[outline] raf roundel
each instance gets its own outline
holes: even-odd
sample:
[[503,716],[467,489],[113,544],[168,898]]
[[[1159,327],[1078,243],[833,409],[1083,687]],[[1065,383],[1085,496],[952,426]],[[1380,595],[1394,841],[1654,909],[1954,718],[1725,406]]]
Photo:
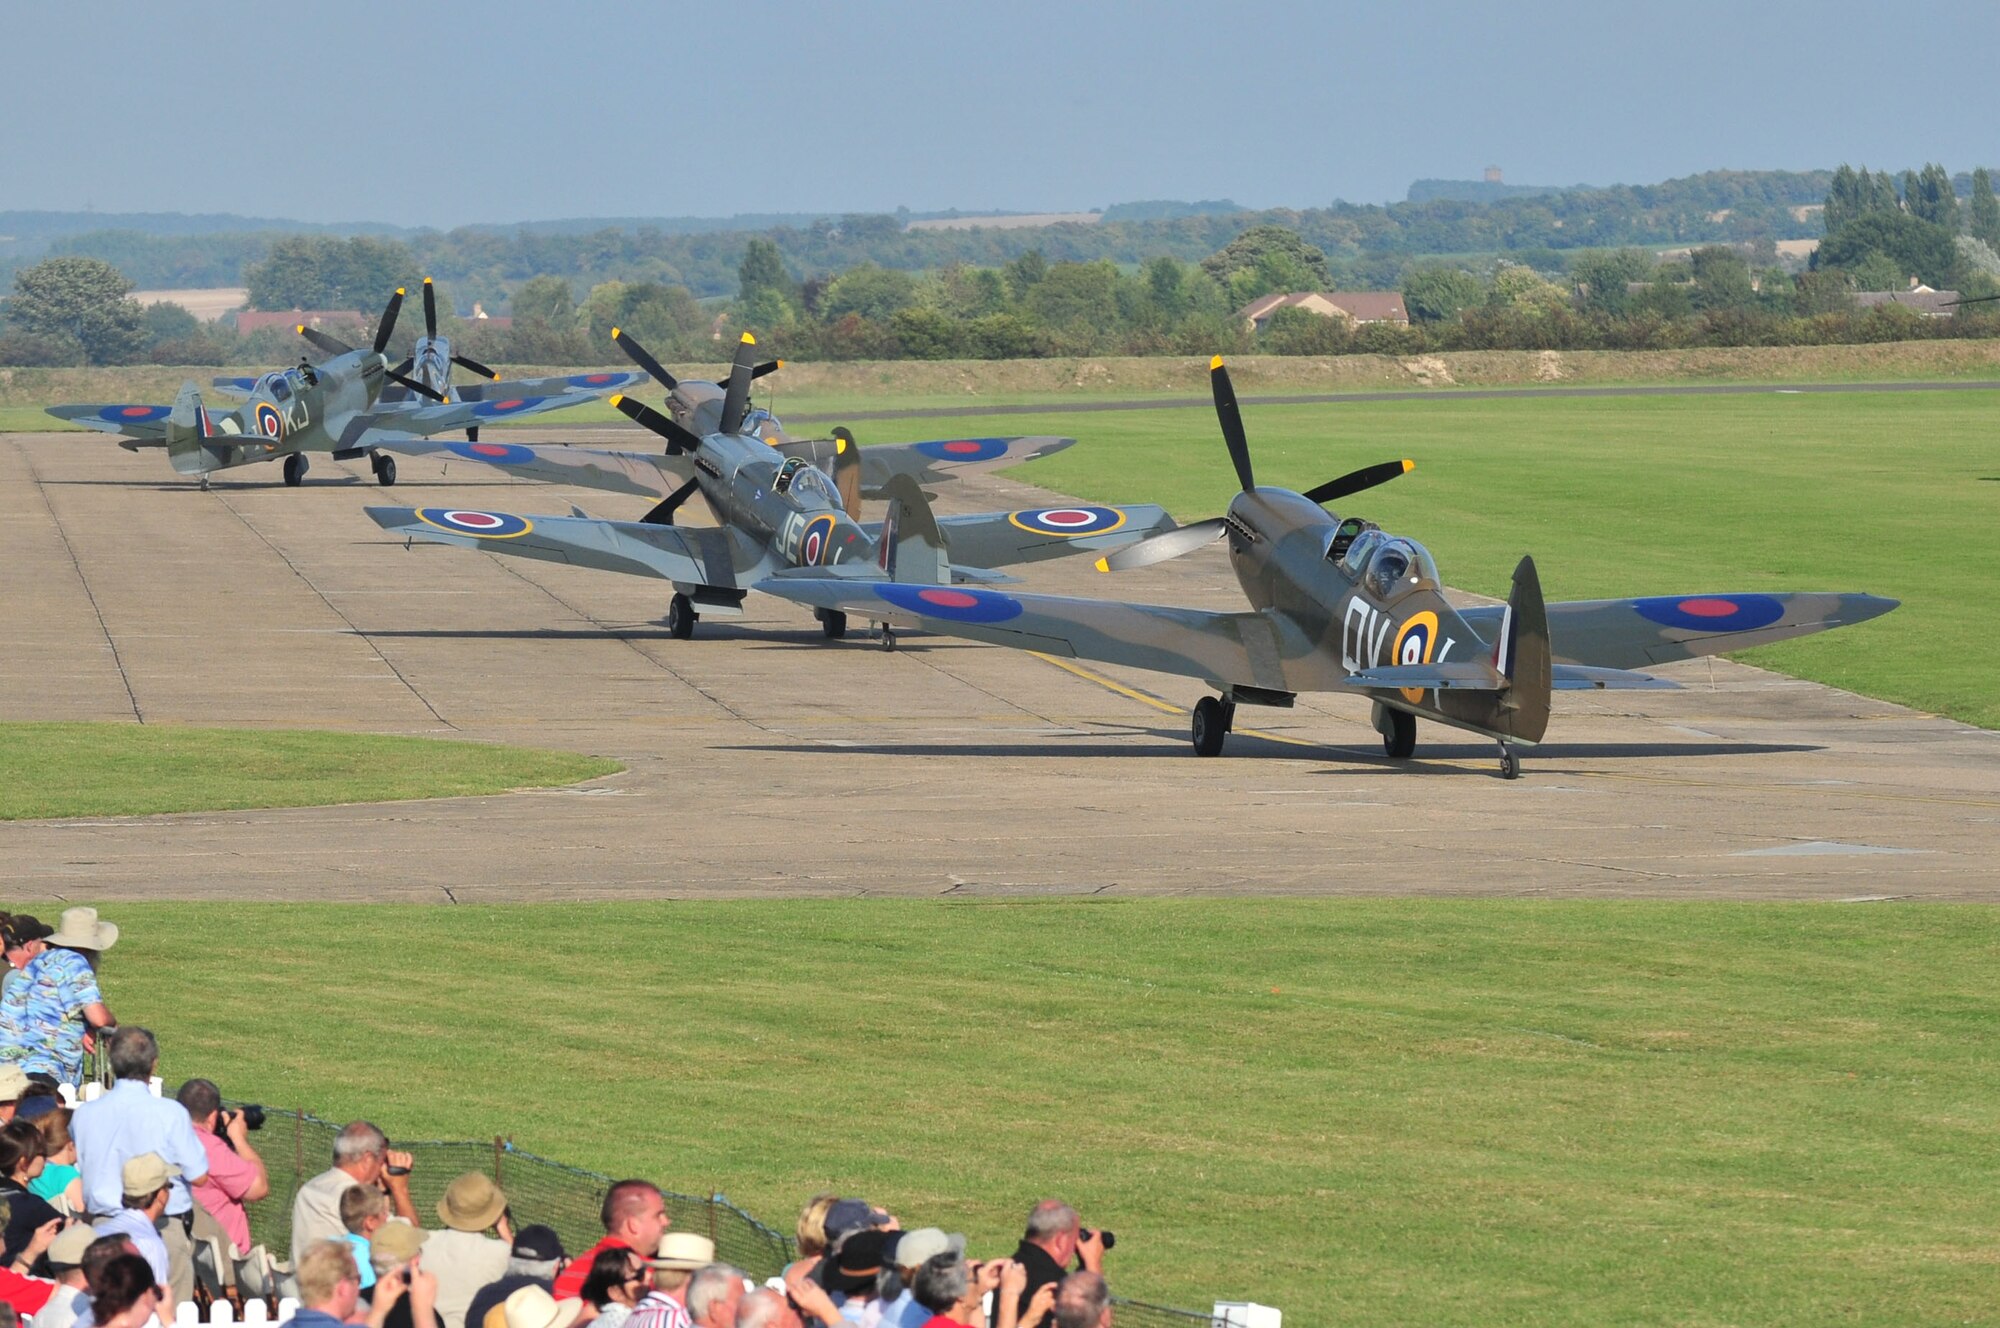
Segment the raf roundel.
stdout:
[[1114,508],[1091,506],[1027,510],[1010,513],[1007,520],[1016,527],[1033,533],[1069,537],[1103,534],[1117,530],[1125,524],[1128,514]]
[[277,409],[269,403],[259,401],[253,413],[257,430],[262,436],[280,439],[283,435],[283,420]]
[[880,583],[874,588],[883,600],[896,607],[924,616],[958,622],[977,624],[1000,623],[1019,616],[1023,611],[1020,603],[1011,597],[990,591],[931,585],[927,586],[901,583]]
[[450,442],[445,444],[446,451],[465,458],[492,464],[514,465],[525,464],[537,458],[532,449],[521,445],[486,442]]
[[99,412],[99,417],[110,421],[126,423],[151,422],[165,417],[171,413],[171,407],[156,405],[129,405],[127,406],[108,406]]
[[540,404],[546,398],[538,397],[514,398],[497,401],[481,401],[475,405],[474,414],[482,418],[493,418],[516,414]]
[[812,519],[805,528],[801,537],[799,552],[799,565],[808,567],[821,565],[823,561],[831,561],[828,557],[836,522],[831,514],[822,514]]
[[1653,597],[1634,600],[1634,608],[1645,619],[1672,628],[1710,632],[1739,632],[1756,630],[1778,622],[1785,614],[1784,604],[1774,597],[1756,594],[1692,597]]
[[913,451],[939,461],[955,463],[966,463],[992,460],[1006,455],[1009,441],[1003,438],[980,438],[924,442],[913,445]]
[[418,508],[414,513],[420,521],[450,532],[494,539],[516,538],[533,530],[532,522],[518,515],[464,509]]

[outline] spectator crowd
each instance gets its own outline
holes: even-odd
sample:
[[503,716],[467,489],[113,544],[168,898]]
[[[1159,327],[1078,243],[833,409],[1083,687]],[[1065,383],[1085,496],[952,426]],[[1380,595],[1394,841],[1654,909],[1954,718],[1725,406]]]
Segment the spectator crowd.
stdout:
[[[1054,1198],[1035,1205],[1011,1258],[970,1259],[965,1238],[934,1227],[907,1228],[894,1214],[858,1199],[823,1193],[803,1207],[796,1229],[799,1258],[762,1288],[719,1258],[710,1237],[674,1229],[662,1190],[642,1179],[615,1182],[601,1203],[602,1240],[573,1257],[548,1225],[516,1225],[504,1189],[482,1171],[456,1176],[431,1211],[419,1212],[409,1190],[414,1161],[371,1122],[357,1120],[338,1131],[328,1169],[300,1184],[292,1200],[289,1248],[273,1252],[257,1240],[248,1206],[270,1194],[270,1176],[252,1141],[256,1109],[229,1110],[216,1083],[195,1077],[164,1096],[155,1077],[160,1049],[148,1029],[116,1025],[96,981],[100,959],[119,935],[90,908],[70,908],[56,928],[24,914],[0,914],[7,963],[0,990],[0,1328],[154,1328],[173,1323],[179,1306],[295,1295],[297,1328],[577,1328],[594,1322],[598,1328],[1109,1328],[1113,1309],[1102,1269],[1111,1234],[1086,1228],[1073,1208]],[[100,1050],[112,1082],[102,1092],[81,1094],[86,1056]]]

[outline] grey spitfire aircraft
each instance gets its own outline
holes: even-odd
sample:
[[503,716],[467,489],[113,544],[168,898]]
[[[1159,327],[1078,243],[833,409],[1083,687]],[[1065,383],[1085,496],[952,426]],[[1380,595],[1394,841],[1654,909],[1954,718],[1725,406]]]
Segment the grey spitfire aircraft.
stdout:
[[[368,456],[376,479],[384,486],[395,483],[395,460],[381,451],[383,443],[579,404],[623,384],[631,375],[606,374],[604,385],[566,388],[564,392],[447,403],[444,393],[389,366],[386,349],[405,295],[400,288],[388,303],[369,349],[356,349],[318,329],[302,326],[297,330],[331,358],[250,379],[218,379],[219,386],[248,398],[228,413],[210,413],[194,383],[184,384],[173,405],[72,404],[47,407],[49,415],[121,437],[121,445],[129,450],[162,446],[176,472],[196,477],[205,489],[213,472],[253,463],[282,460],[285,484],[299,486],[308,470],[308,453],[330,453],[337,461]],[[412,399],[385,403],[381,393],[391,381],[411,391]]]
[[[844,471],[835,464],[842,452],[855,446],[854,434],[842,427],[823,439],[794,438],[770,412],[750,405],[749,384],[784,366],[782,361],[754,362],[755,337],[745,332],[727,385],[675,376],[630,335],[614,327],[612,340],[644,371],[668,389],[666,417],[686,433],[703,438],[719,433],[761,439],[785,458],[799,458],[831,474],[838,471],[859,484],[858,495],[842,490],[851,515],[858,519],[857,498],[885,497],[888,478],[904,473],[926,486],[956,474],[1014,464],[1062,451],[1076,440],[1052,435],[936,440],[859,448],[860,471]],[[407,457],[472,460],[520,477],[652,498],[665,497],[684,482],[686,467],[668,455],[563,446],[410,440],[385,445],[385,449]]]
[[[651,473],[673,476],[678,485],[638,521],[600,520],[574,509],[568,518],[461,509],[369,507],[366,513],[383,528],[408,538],[664,579],[676,585],[666,620],[671,636],[686,639],[702,616],[740,616],[747,592],[795,577],[859,577],[918,583],[942,594],[952,582],[1012,580],[987,569],[1113,548],[1175,527],[1159,506],[1057,508],[935,519],[913,473],[889,473],[881,488],[891,505],[883,523],[859,522],[863,451],[845,439],[833,442],[832,476],[749,430],[748,407],[756,344],[747,334],[739,345],[715,431],[701,436],[628,396],[613,397],[613,406],[667,441],[664,457],[644,458]],[[674,526],[679,507],[699,493],[719,523],[715,528]],[[815,613],[828,640],[845,635],[847,616],[835,608]],[[498,444],[466,444],[469,455]],[[913,463],[927,467],[930,458],[912,453]]]
[[1897,601],[1861,594],[1720,594],[1545,604],[1532,558],[1520,559],[1506,605],[1456,610],[1445,598],[1437,567],[1424,547],[1353,516],[1341,520],[1321,506],[1408,472],[1408,460],[1367,467],[1303,493],[1255,485],[1241,414],[1220,356],[1211,363],[1211,390],[1241,489],[1226,514],[1149,538],[1099,560],[1100,570],[1113,571],[1162,561],[1226,537],[1232,566],[1253,610],[1231,613],[1049,596],[846,581],[772,580],[755,587],[824,611],[845,611],[975,640],[1204,679],[1221,693],[1201,698],[1192,713],[1192,744],[1203,757],[1219,754],[1238,704],[1290,706],[1300,691],[1345,691],[1368,696],[1388,756],[1411,757],[1419,717],[1498,740],[1503,777],[1519,775],[1518,748],[1543,739],[1554,689],[1674,687],[1634,668],[1743,648],[1865,621],[1896,608]]

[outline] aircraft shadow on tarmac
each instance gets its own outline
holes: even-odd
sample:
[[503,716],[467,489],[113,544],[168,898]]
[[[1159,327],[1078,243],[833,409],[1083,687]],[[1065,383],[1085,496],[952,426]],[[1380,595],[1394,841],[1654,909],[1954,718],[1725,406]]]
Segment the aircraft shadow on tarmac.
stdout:
[[[1065,738],[1023,734],[1020,742],[953,743],[876,741],[870,742],[762,743],[722,746],[719,750],[805,754],[934,757],[1091,757],[1189,759],[1187,736],[1182,729],[1133,728],[1118,730],[1136,737],[1148,735],[1162,739],[1159,747],[1104,742],[1102,731]],[[1425,746],[1409,760],[1392,760],[1373,748],[1334,744],[1301,746],[1297,740],[1273,740],[1238,731],[1230,736],[1227,755],[1364,765],[1385,773],[1437,773],[1437,762],[1487,763],[1493,750],[1487,744],[1448,744]],[[1558,764],[1565,761],[1788,754],[1825,750],[1813,744],[1628,742],[1546,744],[1529,750],[1529,772],[1566,773]]]

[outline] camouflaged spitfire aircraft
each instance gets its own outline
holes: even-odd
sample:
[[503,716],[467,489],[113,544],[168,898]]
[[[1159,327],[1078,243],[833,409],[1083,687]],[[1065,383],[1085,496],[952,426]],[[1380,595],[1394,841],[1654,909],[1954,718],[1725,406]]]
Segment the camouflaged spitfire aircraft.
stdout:
[[[646,373],[669,389],[666,417],[686,433],[700,438],[722,433],[760,439],[785,458],[799,458],[831,475],[842,452],[856,447],[853,433],[840,427],[824,440],[790,436],[771,412],[750,405],[749,384],[783,366],[783,361],[754,362],[755,340],[746,332],[736,359],[749,363],[733,365],[728,385],[676,377],[630,335],[614,327],[612,339]],[[501,469],[517,477],[657,499],[668,495],[684,482],[686,466],[668,455],[552,445],[467,443],[407,439],[383,447],[405,457],[472,460]],[[877,445],[859,449],[860,471],[847,473],[859,483],[858,497],[842,491],[853,517],[858,499],[886,497],[884,486],[893,474],[906,474],[925,486],[961,473],[1009,465],[1052,454],[1073,445],[1075,439],[1051,436],[1014,436]],[[723,428],[725,418],[736,421],[732,428]]]
[[[227,413],[210,413],[194,383],[184,384],[173,405],[77,404],[50,406],[47,413],[95,430],[122,435],[120,445],[130,450],[163,446],[175,471],[196,477],[205,490],[214,471],[282,459],[285,484],[299,486],[309,467],[307,453],[330,453],[338,461],[367,455],[380,485],[395,483],[395,459],[381,451],[383,443],[576,405],[629,384],[640,375],[618,373],[497,385],[522,391],[450,402],[447,358],[438,384],[407,376],[384,355],[406,292],[399,288],[386,307],[369,350],[355,349],[329,334],[301,325],[297,331],[331,358],[252,378],[221,378],[214,385],[248,399]],[[403,401],[384,400],[385,385],[394,382],[407,390]],[[428,373],[419,356],[409,363]]]
[[[1159,506],[1055,508],[934,519],[919,484],[939,458],[921,445],[859,449],[848,439],[831,440],[831,475],[815,467],[809,444],[771,442],[755,431],[747,405],[755,371],[755,339],[744,335],[711,433],[700,435],[628,396],[613,397],[616,408],[666,440],[665,455],[584,453],[547,460],[533,447],[481,443],[444,445],[444,450],[543,478],[573,478],[583,456],[624,458],[636,479],[672,478],[674,488],[638,521],[600,520],[575,509],[567,518],[464,509],[369,507],[366,513],[383,528],[409,538],[664,579],[675,583],[666,623],[672,636],[687,639],[702,616],[740,616],[747,592],[797,576],[921,582],[932,587],[956,582],[1013,580],[989,569],[1082,552],[1102,552],[1175,527]],[[880,491],[891,503],[884,522],[863,523],[857,518],[869,453],[885,454]],[[690,528],[673,525],[678,508],[699,493],[720,524]],[[832,608],[815,610],[828,640],[845,635],[846,613]],[[893,647],[893,631],[884,629],[883,644]]]
[[1504,606],[1456,609],[1446,600],[1436,565],[1424,547],[1353,516],[1341,519],[1321,506],[1405,474],[1414,464],[1404,459],[1364,468],[1303,493],[1255,485],[1241,414],[1220,356],[1211,365],[1212,392],[1241,490],[1226,514],[1151,537],[1099,560],[1100,570],[1113,571],[1161,561],[1227,537],[1230,560],[1253,610],[1232,613],[952,587],[785,578],[754,587],[825,612],[851,612],[968,639],[1204,679],[1220,694],[1201,698],[1192,714],[1192,745],[1204,757],[1220,753],[1238,704],[1290,706],[1300,691],[1344,691],[1368,696],[1388,756],[1411,757],[1419,717],[1497,740],[1503,777],[1519,775],[1517,750],[1543,739],[1554,689],[1670,688],[1676,685],[1633,669],[1744,648],[1865,621],[1896,608],[1897,600],[1847,593],[1681,595],[1545,605],[1532,558],[1521,559]]

